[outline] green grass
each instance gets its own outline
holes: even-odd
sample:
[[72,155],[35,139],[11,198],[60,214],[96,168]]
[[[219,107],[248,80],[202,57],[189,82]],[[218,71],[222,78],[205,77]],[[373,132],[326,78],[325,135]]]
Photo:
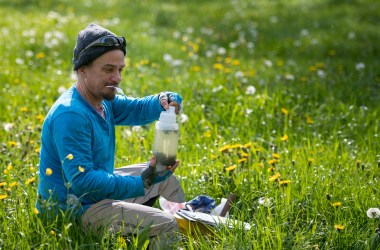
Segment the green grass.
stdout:
[[[117,236],[84,235],[70,220],[44,222],[34,214],[37,183],[39,141],[43,117],[59,95],[59,87],[68,88],[74,81],[71,61],[77,33],[91,22],[96,22],[127,38],[128,44],[127,66],[121,86],[126,94],[142,96],[169,90],[180,92],[184,99],[184,112],[189,120],[182,123],[179,153],[180,167],[177,172],[189,200],[199,194],[208,194],[218,201],[233,191],[237,196],[237,202],[230,212],[231,216],[255,225],[251,231],[218,229],[216,238],[202,236],[185,238],[178,247],[191,249],[378,249],[380,220],[367,218],[366,211],[371,207],[379,207],[380,150],[379,129],[380,118],[379,95],[380,85],[379,4],[371,0],[265,1],[236,0],[232,1],[105,1],[0,1],[0,91],[1,152],[0,157],[0,249],[56,249],[121,248],[123,244]],[[152,153],[153,125],[141,129],[117,128],[117,144],[116,167],[148,160]],[[146,237],[128,239],[126,247],[135,248],[146,244]],[[270,206],[264,206],[258,202],[260,197],[269,198]],[[248,86],[255,86],[255,94],[246,94]],[[170,54],[174,61],[164,62],[165,54]],[[269,181],[277,172],[280,177],[275,181]],[[344,229],[336,230],[334,225],[343,225]],[[278,181],[292,181],[285,186]],[[229,171],[225,169],[235,165],[236,169]]]

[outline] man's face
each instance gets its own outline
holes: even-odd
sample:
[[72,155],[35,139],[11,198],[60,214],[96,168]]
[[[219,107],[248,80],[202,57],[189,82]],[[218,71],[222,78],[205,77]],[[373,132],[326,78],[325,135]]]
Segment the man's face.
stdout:
[[96,99],[100,99],[113,100],[116,93],[116,89],[108,86],[113,86],[117,87],[121,80],[121,73],[125,65],[124,61],[125,57],[121,50],[111,50],[94,60],[91,64],[80,69],[84,82],[88,92],[92,97]]

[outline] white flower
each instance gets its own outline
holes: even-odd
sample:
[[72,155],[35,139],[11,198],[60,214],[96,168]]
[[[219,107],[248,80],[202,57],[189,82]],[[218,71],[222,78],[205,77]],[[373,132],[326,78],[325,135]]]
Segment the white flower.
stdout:
[[356,65],[356,70],[359,70],[357,71],[365,69],[365,64],[362,62],[358,63]]
[[216,87],[215,86],[212,90],[212,93],[214,93],[218,92],[224,88],[222,87],[224,86],[220,85]]
[[163,59],[165,62],[170,63],[174,60],[173,59],[171,55],[169,54],[164,54]]
[[235,78],[238,78],[239,79],[244,77],[244,73],[242,71],[239,71],[235,72]]
[[12,123],[3,123],[3,126],[4,130],[8,132],[13,128],[14,124]]
[[378,208],[369,208],[367,211],[367,216],[370,218],[380,218],[380,209]]
[[140,126],[133,126],[132,129],[132,131],[138,133],[143,131],[143,128]]
[[23,59],[19,58],[16,58],[15,62],[16,60],[16,64],[21,65],[25,63]]
[[77,205],[79,203],[79,199],[74,195],[73,194],[69,194],[68,193],[67,198],[66,200],[68,205]]
[[220,55],[225,55],[226,53],[226,49],[224,47],[220,47],[217,49],[217,53]]
[[264,65],[268,67],[272,67],[273,63],[269,60],[265,60],[264,63]]
[[285,75],[285,79],[291,81],[295,80],[294,79],[294,75],[293,75],[289,73],[288,73],[286,74]]
[[181,113],[179,119],[179,121],[180,123],[184,123],[188,122],[189,119],[187,115],[183,113]]
[[66,90],[67,89],[63,86],[60,86],[58,89],[58,93],[61,94],[63,94]]
[[256,88],[253,86],[251,85],[247,87],[246,92],[247,95],[254,95],[256,91]]
[[260,199],[259,197],[258,203],[263,206],[268,207],[270,207],[272,203],[273,198],[272,200],[272,198],[261,197]]

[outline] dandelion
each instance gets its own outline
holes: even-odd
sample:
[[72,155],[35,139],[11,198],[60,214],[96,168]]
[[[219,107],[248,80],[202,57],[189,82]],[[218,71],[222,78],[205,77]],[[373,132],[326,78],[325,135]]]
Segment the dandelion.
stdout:
[[256,88],[254,86],[250,85],[251,86],[248,86],[245,93],[248,95],[254,95],[256,91]]
[[0,182],[0,187],[4,187],[8,184],[6,182]]
[[342,230],[346,227],[343,225],[334,225],[334,228],[338,231]]
[[362,62],[360,62],[355,65],[356,70],[360,71],[365,69],[365,64]]
[[308,165],[311,166],[314,161],[314,159],[312,158],[308,158]]
[[243,158],[248,158],[249,155],[246,153],[242,152],[241,155]]
[[273,198],[272,200],[272,198],[260,197],[258,200],[258,204],[259,204],[266,207],[270,207],[272,203]]
[[212,134],[211,131],[205,131],[203,134],[204,137],[207,138],[211,138]]
[[306,116],[306,122],[309,124],[314,124],[314,121],[308,116]]
[[13,168],[14,167],[10,164],[5,168],[9,171],[11,171]]
[[369,208],[366,213],[368,214],[366,215],[370,218],[380,218],[380,209],[378,208]]
[[280,159],[280,155],[276,153],[273,153],[272,156],[274,159]]
[[5,194],[1,195],[0,196],[0,200],[3,200],[7,198],[9,196]]
[[289,111],[285,108],[281,108],[281,112],[285,115],[288,115],[289,113]]
[[224,145],[223,147],[219,149],[219,152],[223,152],[227,151],[231,149],[231,146],[229,145]]
[[17,187],[19,184],[17,182],[13,182],[9,184],[9,188]]
[[50,233],[51,235],[55,235],[56,234],[55,231],[51,230]]
[[242,146],[245,148],[250,148],[251,147],[251,143],[247,143]]
[[224,169],[228,172],[232,171],[237,168],[237,166],[235,165],[231,165],[233,166],[230,166]]
[[38,59],[41,59],[45,57],[45,53],[41,52],[37,53],[35,57]]
[[120,235],[117,239],[118,244],[123,248],[125,248],[127,245],[125,238],[121,236]]
[[241,159],[240,160],[239,158],[238,163],[242,163],[247,161],[247,158],[243,158]]
[[35,182],[35,177],[33,177],[29,179],[24,183],[27,185]]
[[48,176],[52,175],[53,172],[51,168],[46,168],[45,173],[47,176]]
[[291,180],[281,180],[280,182],[279,180],[279,185],[284,185],[285,186],[291,183]]
[[71,153],[66,156],[66,157],[68,160],[72,160],[74,158],[72,154]]
[[278,180],[280,176],[280,175],[277,171],[277,173],[269,178],[270,183],[271,182],[274,182]]
[[85,170],[82,166],[78,166],[78,170],[83,173]]
[[218,63],[217,63],[213,65],[213,68],[217,70],[223,70],[224,68],[224,66],[222,64]]
[[14,124],[12,123],[3,123],[3,127],[6,132],[8,132],[13,128]]
[[38,121],[43,122],[44,120],[44,116],[43,116],[40,114],[39,113],[36,117],[36,118]]
[[20,110],[22,112],[27,112],[28,110],[28,108],[26,107],[21,107]]
[[284,134],[286,135],[284,135],[281,137],[281,141],[287,141],[288,139],[288,135]]
[[342,205],[342,203],[340,202],[336,202],[331,205],[334,207],[338,207]]
[[268,167],[267,172],[271,172],[274,171],[274,167],[273,166],[269,168]]
[[33,213],[37,215],[38,213],[39,215],[39,210],[36,208],[34,208],[33,211]]
[[17,142],[13,141],[8,141],[8,145],[12,147],[16,146],[19,144]]

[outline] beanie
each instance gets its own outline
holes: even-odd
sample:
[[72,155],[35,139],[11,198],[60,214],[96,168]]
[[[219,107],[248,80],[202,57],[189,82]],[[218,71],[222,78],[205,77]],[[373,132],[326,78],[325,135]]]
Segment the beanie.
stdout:
[[82,66],[90,64],[91,62],[105,53],[112,50],[118,49],[123,51],[124,55],[126,54],[126,48],[123,46],[98,46],[90,47],[83,51],[86,47],[98,39],[105,36],[112,36],[116,38],[118,37],[115,34],[108,30],[96,24],[90,24],[89,26],[79,32],[76,43],[73,53],[73,60],[74,70],[78,70]]

